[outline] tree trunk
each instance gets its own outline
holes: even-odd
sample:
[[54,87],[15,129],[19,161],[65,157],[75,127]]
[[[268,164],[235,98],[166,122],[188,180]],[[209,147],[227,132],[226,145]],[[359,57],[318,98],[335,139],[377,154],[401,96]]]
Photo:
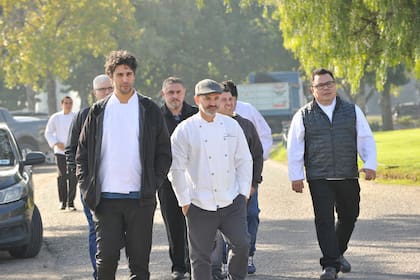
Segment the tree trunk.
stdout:
[[367,114],[366,107],[366,91],[364,79],[363,78],[360,82],[359,92],[354,96],[355,102],[360,108],[365,115]]
[[33,112],[35,111],[35,107],[36,103],[37,102],[35,97],[37,93],[33,90],[32,85],[27,84],[29,85],[25,85],[26,92],[27,106],[28,111]]
[[342,92],[343,92],[345,97],[347,97],[349,101],[353,102],[354,96],[351,93],[351,86],[347,83],[345,83],[341,85],[342,87]]
[[47,79],[46,83],[47,95],[48,111],[49,115],[53,114],[53,113],[57,112],[57,106],[56,87],[56,83],[54,78],[50,76]]
[[79,95],[81,102],[80,109],[84,108],[89,106],[88,95],[90,94],[86,93],[86,90],[84,86],[82,90],[82,85],[78,90]]
[[393,130],[393,124],[392,115],[391,102],[390,87],[390,83],[386,83],[384,87],[384,89],[381,95],[380,101],[382,118],[382,130],[386,131],[389,130]]

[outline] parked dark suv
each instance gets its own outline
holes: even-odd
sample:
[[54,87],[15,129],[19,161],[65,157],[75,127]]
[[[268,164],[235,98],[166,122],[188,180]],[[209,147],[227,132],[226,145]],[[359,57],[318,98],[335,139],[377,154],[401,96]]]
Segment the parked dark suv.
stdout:
[[39,252],[42,244],[43,232],[42,222],[40,213],[34,202],[34,194],[32,182],[32,172],[31,165],[44,163],[45,159],[45,155],[40,152],[30,152],[23,158],[22,154],[10,129],[5,124],[0,124],[0,250],[7,250],[13,256],[19,258],[28,258],[36,256]]

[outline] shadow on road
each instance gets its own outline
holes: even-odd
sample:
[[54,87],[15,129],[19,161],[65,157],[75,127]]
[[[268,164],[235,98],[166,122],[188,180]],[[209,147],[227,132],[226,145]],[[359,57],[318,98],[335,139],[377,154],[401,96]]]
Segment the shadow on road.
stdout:
[[[394,215],[374,220],[363,219],[358,221],[356,227],[347,256],[353,266],[353,272],[348,274],[339,274],[341,279],[404,280],[419,279],[418,257],[414,257],[420,250],[420,238],[418,232],[420,225],[420,215]],[[265,280],[286,279],[290,280],[319,279],[320,268],[318,262],[320,252],[316,239],[313,220],[261,220],[256,253],[254,258],[257,268],[257,273],[247,278],[255,280]],[[87,248],[87,225],[57,226],[52,225],[45,227],[44,249],[55,256],[57,269],[63,279],[89,279],[91,271]],[[162,223],[156,223],[154,227],[154,240],[150,263],[151,279],[170,279],[170,267],[165,229]],[[127,279],[128,271],[124,250],[121,250],[121,259],[117,279]],[[393,268],[403,261],[412,269],[404,273],[398,270],[394,272]],[[18,261],[0,254],[0,265],[6,265],[10,262]],[[9,279],[30,279],[32,271],[21,272],[19,277]]]
[[[342,275],[343,279],[373,279],[377,280],[386,279],[419,279],[418,263],[413,256],[420,251],[420,238],[418,232],[420,225],[420,215],[406,215],[402,216],[391,216],[376,220],[359,220],[347,255],[353,264],[353,273]],[[320,271],[318,260],[321,254],[316,240],[313,220],[263,220],[261,224],[258,240],[255,260],[257,267],[257,274],[249,277],[249,279],[262,280],[285,279],[293,280],[310,279],[318,279]],[[150,267],[153,279],[170,279],[169,274],[170,267],[165,232],[162,224],[156,224]],[[403,273],[397,272],[393,273],[393,268],[406,258],[406,262],[412,262],[412,272]],[[124,271],[119,275],[128,275],[128,269],[124,266]],[[84,237],[75,236],[76,239]]]

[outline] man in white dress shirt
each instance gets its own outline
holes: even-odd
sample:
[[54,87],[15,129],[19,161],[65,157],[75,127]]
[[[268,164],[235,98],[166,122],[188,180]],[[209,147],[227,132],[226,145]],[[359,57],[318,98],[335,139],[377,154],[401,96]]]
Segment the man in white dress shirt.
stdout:
[[61,103],[62,110],[54,114],[49,118],[44,135],[50,147],[54,149],[55,156],[57,165],[58,175],[57,181],[59,198],[61,204],[59,209],[65,210],[67,206],[70,211],[77,210],[74,206],[74,200],[76,193],[77,178],[75,174],[71,172],[68,172],[67,167],[66,159],[64,151],[73,118],[75,114],[72,112],[73,100],[69,95],[62,98]]
[[233,98],[234,106],[234,111],[239,115],[251,121],[255,127],[259,136],[261,143],[263,147],[263,152],[264,160],[267,160],[269,158],[270,150],[273,144],[272,132],[271,129],[266,121],[259,111],[252,105],[248,103],[238,100],[238,93],[237,88],[234,82],[229,80],[223,82],[223,84],[231,93]]
[[249,236],[247,230],[246,202],[250,194],[252,179],[252,159],[244,133],[238,123],[230,117],[218,114],[219,100],[222,89],[221,84],[209,79],[205,79],[196,84],[194,99],[199,108],[199,112],[179,124],[173,133],[171,138],[173,162],[170,173],[170,179],[180,206],[187,220],[188,233],[193,280],[212,280],[210,258],[217,229],[221,231],[232,248],[229,258],[229,279],[244,279],[247,274],[247,265],[249,245]]
[[[317,236],[323,257],[319,260],[323,270],[319,279],[328,280],[337,279],[337,272],[350,272],[352,265],[342,256],[346,250],[359,214],[360,188],[358,180],[359,172],[365,172],[365,180],[374,180],[376,176],[376,147],[373,135],[366,119],[358,106],[347,102],[339,98],[336,94],[335,80],[331,71],[321,68],[313,71],[311,78],[311,89],[314,99],[298,111],[293,117],[288,136],[288,158],[289,176],[293,190],[298,193],[303,192],[304,168],[313,203]],[[363,167],[358,171],[357,153],[364,163]],[[335,225],[334,209],[337,213],[337,221]]]

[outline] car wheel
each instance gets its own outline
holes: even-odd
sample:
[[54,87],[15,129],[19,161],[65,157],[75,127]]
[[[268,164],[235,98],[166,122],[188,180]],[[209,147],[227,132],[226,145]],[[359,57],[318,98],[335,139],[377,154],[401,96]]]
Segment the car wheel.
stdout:
[[43,239],[43,228],[41,216],[39,211],[36,205],[35,205],[32,218],[30,229],[30,240],[29,244],[22,246],[10,249],[9,251],[10,255],[16,258],[31,258],[37,256],[41,248]]

